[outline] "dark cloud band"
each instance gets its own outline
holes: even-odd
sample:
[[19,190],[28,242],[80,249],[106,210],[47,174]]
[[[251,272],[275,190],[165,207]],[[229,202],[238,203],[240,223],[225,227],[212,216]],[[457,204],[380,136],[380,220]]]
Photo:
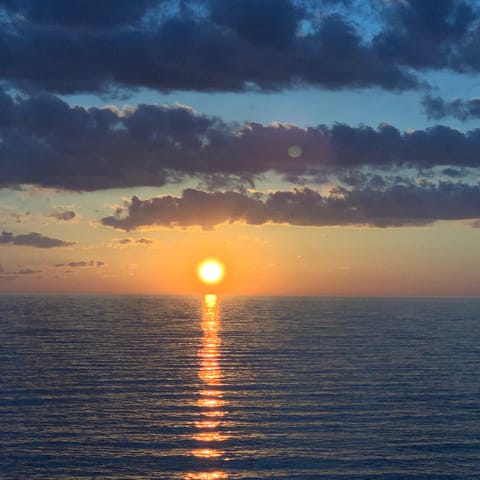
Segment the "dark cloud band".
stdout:
[[193,189],[186,189],[181,197],[165,196],[142,201],[137,196],[133,196],[127,211],[101,219],[104,225],[123,230],[134,230],[145,226],[182,227],[199,226],[205,229],[211,229],[220,224],[240,222],[252,225],[261,225],[267,223],[307,226],[364,225],[383,227],[417,225],[427,225],[439,220],[449,220],[472,219],[480,217],[480,186],[444,182],[437,185],[421,185],[397,186],[381,190],[352,190],[336,189],[327,195],[321,195],[318,191],[307,188],[290,191],[278,191],[263,195],[247,195],[235,192],[221,192],[209,193]]
[[365,167],[430,169],[439,166],[456,168],[480,166],[480,129],[465,133],[443,126],[403,133],[387,124],[374,128],[365,126],[353,127],[343,124],[305,128],[284,124],[263,125],[256,123],[232,124],[215,117],[205,116],[183,106],[168,107],[145,105],[121,111],[111,109],[72,107],[55,96],[44,95],[15,99],[0,92],[0,187],[27,184],[66,189],[91,191],[118,187],[159,186],[195,175],[210,188],[227,188],[236,181],[252,183],[256,176],[272,171],[296,181],[302,176],[318,176],[323,172]]
[[[0,5],[0,78],[24,88],[38,88],[58,93],[101,92],[109,88],[131,88],[146,87],[159,90],[238,91],[257,89],[268,91],[307,85],[331,89],[375,87],[391,90],[419,88],[426,83],[417,77],[426,71],[448,69],[462,73],[480,71],[478,40],[480,36],[478,3],[473,0],[405,0],[399,1],[315,0],[80,0],[3,0]],[[363,10],[370,14],[365,20],[350,13]]]
[[0,77],[25,88],[39,88],[61,93],[86,91],[99,92],[111,86],[132,88],[147,87],[159,90],[240,91],[256,88],[268,91],[301,85],[313,85],[332,89],[374,87],[396,90],[418,87],[421,83],[407,67],[421,69],[434,67],[441,68],[475,64],[476,60],[464,52],[455,55],[456,63],[449,60],[457,45],[469,44],[465,38],[476,15],[463,1],[419,1],[396,2],[404,6],[382,10],[379,33],[373,40],[362,37],[362,30],[348,19],[347,10],[331,10],[331,6],[352,3],[345,1],[325,1],[320,6],[315,1],[275,0],[195,0],[185,1],[135,0],[6,0],[0,13],[4,24],[0,32]]

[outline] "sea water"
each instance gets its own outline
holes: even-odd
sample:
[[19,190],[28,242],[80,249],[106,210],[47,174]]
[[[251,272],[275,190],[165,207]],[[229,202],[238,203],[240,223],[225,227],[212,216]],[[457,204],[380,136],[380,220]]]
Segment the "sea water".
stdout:
[[480,301],[476,299],[380,299],[240,297],[66,296],[0,296],[0,479],[136,479],[480,479]]

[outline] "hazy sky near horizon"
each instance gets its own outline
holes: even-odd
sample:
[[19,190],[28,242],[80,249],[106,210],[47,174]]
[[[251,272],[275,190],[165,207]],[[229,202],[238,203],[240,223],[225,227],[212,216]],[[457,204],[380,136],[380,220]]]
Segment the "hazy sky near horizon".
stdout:
[[227,276],[217,291],[234,294],[335,295],[480,295],[480,46],[480,6],[474,0],[94,0],[9,0],[0,3],[0,292],[193,293],[203,291],[194,270],[202,258],[216,256],[226,264]]

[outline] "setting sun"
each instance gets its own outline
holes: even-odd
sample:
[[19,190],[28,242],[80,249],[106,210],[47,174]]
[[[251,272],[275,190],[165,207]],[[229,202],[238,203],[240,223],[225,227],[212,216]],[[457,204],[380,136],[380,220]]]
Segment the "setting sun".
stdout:
[[204,283],[213,284],[217,283],[221,281],[224,275],[224,266],[218,261],[214,259],[209,259],[202,262],[199,266],[198,270],[198,274],[200,278]]

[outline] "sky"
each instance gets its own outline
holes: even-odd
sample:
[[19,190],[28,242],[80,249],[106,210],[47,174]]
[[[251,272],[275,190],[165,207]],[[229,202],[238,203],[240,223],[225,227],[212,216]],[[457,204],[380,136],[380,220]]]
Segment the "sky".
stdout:
[[191,294],[205,291],[195,273],[200,260],[213,256],[225,263],[226,276],[216,293],[247,295],[480,296],[480,4],[474,0],[41,0],[0,0],[0,292]]

